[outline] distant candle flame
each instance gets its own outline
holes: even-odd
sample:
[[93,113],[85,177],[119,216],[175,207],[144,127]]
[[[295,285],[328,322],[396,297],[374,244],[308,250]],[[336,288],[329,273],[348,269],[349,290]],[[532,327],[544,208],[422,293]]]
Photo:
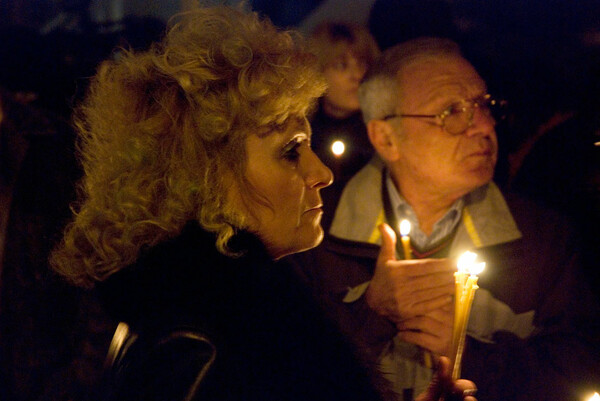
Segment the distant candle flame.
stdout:
[[459,272],[466,273],[470,275],[477,275],[481,273],[485,267],[485,262],[475,263],[476,257],[477,259],[477,254],[473,253],[474,252],[467,251],[460,256],[458,260],[457,265]]
[[411,225],[409,221],[405,219],[403,219],[400,224],[400,232],[401,236],[405,236],[409,235],[411,229]]
[[600,401],[600,394],[596,392],[588,401]]
[[341,156],[345,151],[345,146],[343,142],[339,140],[337,140],[332,143],[331,148],[332,153],[337,157]]

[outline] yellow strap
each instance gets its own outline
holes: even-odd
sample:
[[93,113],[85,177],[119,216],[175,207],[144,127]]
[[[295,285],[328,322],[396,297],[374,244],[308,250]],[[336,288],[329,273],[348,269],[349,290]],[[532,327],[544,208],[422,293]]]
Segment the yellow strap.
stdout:
[[479,248],[483,246],[482,242],[476,230],[472,219],[466,207],[465,207],[462,214],[464,223],[468,233],[472,241],[477,248]]
[[375,227],[368,240],[369,243],[374,243],[375,245],[380,237],[380,232],[378,228],[379,225],[384,222],[384,212],[382,209],[381,211],[377,218],[375,225]]

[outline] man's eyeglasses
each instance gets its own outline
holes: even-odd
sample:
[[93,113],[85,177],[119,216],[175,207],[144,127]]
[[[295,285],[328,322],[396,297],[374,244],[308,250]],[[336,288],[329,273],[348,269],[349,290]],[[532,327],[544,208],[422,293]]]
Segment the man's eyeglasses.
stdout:
[[381,119],[385,121],[395,118],[433,118],[438,119],[438,125],[448,133],[452,135],[458,135],[464,133],[467,129],[473,125],[473,120],[475,112],[475,108],[479,108],[484,114],[493,118],[495,122],[504,118],[507,101],[501,100],[497,100],[486,94],[475,99],[458,102],[451,105],[439,114],[432,115],[428,114],[395,114],[387,115]]

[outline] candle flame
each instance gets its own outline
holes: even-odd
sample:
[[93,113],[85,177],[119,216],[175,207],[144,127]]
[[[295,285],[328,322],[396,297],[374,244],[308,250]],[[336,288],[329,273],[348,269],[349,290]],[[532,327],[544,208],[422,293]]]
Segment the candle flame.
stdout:
[[468,270],[468,266],[472,265],[477,257],[477,254],[474,253],[469,251],[465,251],[459,258],[457,263],[457,267],[460,272],[465,272]]
[[409,235],[411,229],[411,225],[409,221],[407,219],[403,219],[400,223],[400,232],[401,236],[405,236]]
[[594,392],[594,394],[591,398],[590,397],[588,401],[600,401],[600,394],[596,392],[595,394]]
[[457,263],[457,267],[459,272],[466,273],[470,275],[478,275],[484,270],[485,266],[485,262],[476,263],[477,254],[469,251],[467,251],[460,256]]
[[345,145],[342,141],[338,140],[337,140],[332,143],[331,148],[332,153],[337,157],[341,156],[345,151]]
[[480,262],[482,263],[478,263],[470,265],[467,269],[467,273],[471,275],[477,275],[481,273],[484,269],[486,264],[485,262]]

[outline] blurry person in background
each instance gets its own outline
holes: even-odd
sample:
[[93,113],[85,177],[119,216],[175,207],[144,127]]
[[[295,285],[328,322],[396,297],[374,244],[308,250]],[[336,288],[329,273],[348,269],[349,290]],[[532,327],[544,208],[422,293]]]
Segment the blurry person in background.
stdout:
[[[323,220],[323,225],[326,230],[332,218],[335,202],[348,179],[370,160],[373,154],[373,148],[368,139],[365,125],[362,119],[358,97],[358,87],[367,70],[379,55],[379,50],[375,41],[366,28],[346,22],[323,22],[315,28],[309,38],[310,49],[317,57],[328,86],[324,96],[320,98],[317,111],[310,118],[313,134],[312,145],[315,152],[327,166],[333,170],[335,178],[333,185],[323,191],[326,211]],[[335,142],[344,146],[335,153],[332,147]]]
[[[323,238],[321,189],[331,184],[332,174],[310,148],[311,130],[305,115],[326,87],[314,57],[287,32],[280,32],[267,20],[223,6],[196,10],[179,16],[163,40],[146,52],[125,52],[119,60],[103,63],[77,116],[81,160],[85,173],[73,218],[51,260],[56,270],[76,285],[97,288],[110,314],[120,321],[110,352],[103,400],[376,400],[380,398],[331,322],[323,317],[287,264],[274,262],[285,256],[317,246]],[[473,401],[473,383],[448,379],[448,359],[441,358],[439,375],[419,400],[432,401],[455,394],[458,399]]]

